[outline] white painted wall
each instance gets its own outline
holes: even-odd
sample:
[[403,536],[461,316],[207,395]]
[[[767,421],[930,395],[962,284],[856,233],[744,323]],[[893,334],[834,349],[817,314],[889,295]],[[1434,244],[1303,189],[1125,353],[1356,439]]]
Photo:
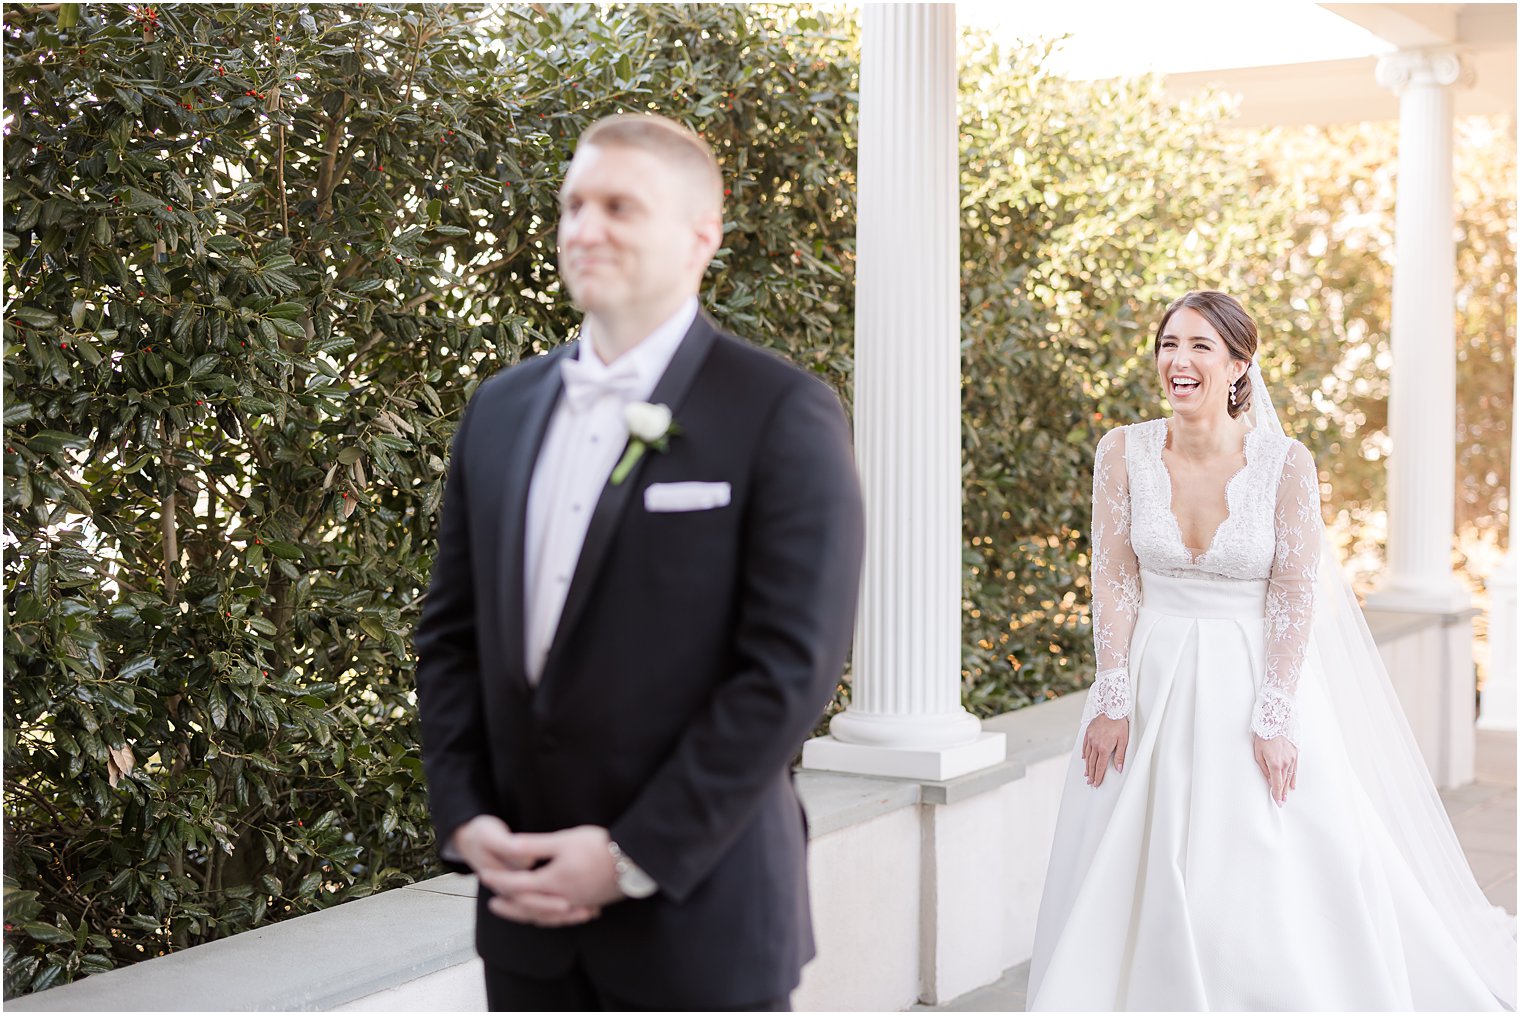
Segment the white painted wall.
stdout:
[[793,1007],[800,1011],[899,1010],[912,1005],[919,997],[919,947],[921,919],[918,891],[922,863],[919,806],[915,804],[812,840],[809,857],[809,875],[817,956],[804,970],[801,984],[793,996]]
[[1375,635],[1378,649],[1432,778],[1440,789],[1452,789],[1473,781],[1475,755],[1473,629],[1468,612],[1420,616],[1386,611],[1370,605],[1365,610]]
[[486,1011],[483,964],[479,957],[400,985],[352,1001],[331,1010],[338,1011],[404,1011],[427,1012],[450,1011]]

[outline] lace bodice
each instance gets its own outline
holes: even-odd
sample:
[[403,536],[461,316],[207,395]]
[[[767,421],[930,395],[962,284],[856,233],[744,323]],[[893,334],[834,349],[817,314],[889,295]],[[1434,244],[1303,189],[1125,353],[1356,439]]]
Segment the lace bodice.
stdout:
[[1321,530],[1317,476],[1307,448],[1290,438],[1260,430],[1248,431],[1244,446],[1245,463],[1225,488],[1227,515],[1199,556],[1185,546],[1172,509],[1172,484],[1163,455],[1168,423],[1159,419],[1114,429],[1099,442],[1094,471],[1092,542],[1092,614],[1098,673],[1088,698],[1083,723],[1100,713],[1116,719],[1129,716],[1132,706],[1129,646],[1141,600],[1142,571],[1178,577],[1223,581],[1266,581],[1266,664],[1252,719],[1252,731],[1266,739],[1281,736],[1298,741],[1294,699],[1308,644]]

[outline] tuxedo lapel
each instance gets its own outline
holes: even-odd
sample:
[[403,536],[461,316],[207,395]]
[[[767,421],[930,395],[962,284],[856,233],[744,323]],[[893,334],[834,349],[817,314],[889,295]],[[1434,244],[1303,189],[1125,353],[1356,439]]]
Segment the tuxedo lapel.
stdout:
[[[508,441],[502,489],[504,493],[501,509],[500,594],[503,627],[502,648],[509,671],[526,686],[525,649],[525,557],[526,521],[529,487],[551,415],[563,387],[562,376],[557,356],[552,356],[542,378],[537,379],[528,393],[517,439]],[[570,343],[561,355],[573,354],[575,343]]]
[[[638,487],[638,481],[645,464],[655,452],[650,451],[642,457],[620,484],[604,486],[590,521],[557,628],[547,656],[541,685],[548,682],[565,639],[573,629],[592,592],[602,565],[611,547],[619,521]],[[715,328],[704,313],[699,312],[650,396],[650,403],[669,405],[678,418],[680,406],[716,338]]]

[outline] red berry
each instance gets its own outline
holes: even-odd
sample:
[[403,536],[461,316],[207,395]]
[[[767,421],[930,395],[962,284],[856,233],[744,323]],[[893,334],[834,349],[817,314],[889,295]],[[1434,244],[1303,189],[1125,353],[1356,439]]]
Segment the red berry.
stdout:
[[282,41],[281,36],[277,35],[275,37],[275,41],[276,43],[280,43]]
[[60,342],[60,348],[65,350],[69,347],[67,342]]

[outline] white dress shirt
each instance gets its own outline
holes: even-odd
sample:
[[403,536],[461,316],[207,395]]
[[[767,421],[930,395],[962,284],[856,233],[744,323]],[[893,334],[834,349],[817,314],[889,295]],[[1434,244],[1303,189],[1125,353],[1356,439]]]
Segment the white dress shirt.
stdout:
[[648,401],[698,312],[698,300],[693,296],[645,339],[609,365],[602,362],[589,336],[583,335],[578,349],[580,362],[573,367],[600,380],[622,376],[621,390],[608,390],[577,405],[563,395],[553,409],[530,483],[525,531],[525,660],[528,679],[535,686],[541,677],[595,506],[629,440],[623,411],[630,402]]

